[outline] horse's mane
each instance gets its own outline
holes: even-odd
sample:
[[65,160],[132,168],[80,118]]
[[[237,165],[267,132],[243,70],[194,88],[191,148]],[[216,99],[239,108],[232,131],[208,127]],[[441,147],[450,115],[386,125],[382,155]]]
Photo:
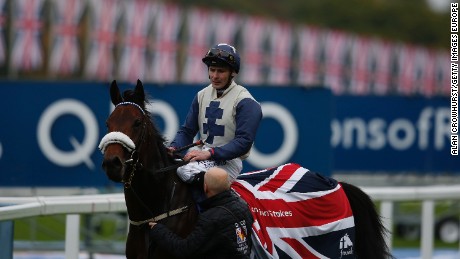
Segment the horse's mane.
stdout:
[[145,107],[151,103],[149,101],[150,97],[147,93],[145,96],[141,96],[137,95],[135,91],[130,89],[123,91],[123,100],[128,102],[132,102],[138,104],[142,109],[147,117],[150,118],[149,121],[151,125],[153,132],[155,138],[161,143],[165,143],[166,141],[151,118],[151,113]]
[[173,159],[167,155],[167,149],[165,145],[166,141],[164,137],[158,129],[156,125],[152,119],[151,114],[146,108],[150,104],[149,99],[151,99],[149,95],[145,93],[140,97],[134,90],[128,89],[123,92],[123,100],[127,102],[132,102],[137,104],[141,107],[144,112],[146,117],[150,119],[147,120],[147,126],[150,130],[155,141],[158,147],[160,152],[158,154],[161,158],[161,160],[165,161],[169,161],[175,163]]

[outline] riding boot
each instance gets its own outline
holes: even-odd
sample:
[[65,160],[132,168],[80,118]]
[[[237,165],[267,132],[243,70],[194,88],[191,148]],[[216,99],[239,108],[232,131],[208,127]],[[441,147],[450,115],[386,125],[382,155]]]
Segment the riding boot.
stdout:
[[191,185],[191,191],[192,197],[196,204],[198,212],[201,213],[203,210],[200,205],[200,203],[204,201],[206,198],[206,196],[204,192],[204,176],[205,172],[203,171],[195,175],[190,185]]

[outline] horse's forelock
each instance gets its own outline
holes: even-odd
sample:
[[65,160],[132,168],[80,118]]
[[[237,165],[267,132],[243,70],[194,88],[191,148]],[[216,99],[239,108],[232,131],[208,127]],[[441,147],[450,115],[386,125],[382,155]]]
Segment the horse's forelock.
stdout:
[[124,101],[128,102],[132,102],[138,104],[146,113],[146,104],[147,100],[145,100],[145,96],[140,96],[134,91],[130,89],[129,90],[125,90],[123,93],[123,97]]

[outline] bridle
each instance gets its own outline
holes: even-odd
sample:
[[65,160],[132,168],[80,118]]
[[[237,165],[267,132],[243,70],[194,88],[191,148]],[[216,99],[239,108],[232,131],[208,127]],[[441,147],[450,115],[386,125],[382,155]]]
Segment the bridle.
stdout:
[[[103,155],[107,147],[110,144],[116,143],[122,145],[130,154],[130,159],[125,161],[125,167],[131,169],[127,177],[123,177],[122,182],[124,186],[125,190],[130,189],[143,207],[152,215],[154,214],[137,194],[132,185],[132,181],[137,171],[144,167],[139,160],[139,153],[138,149],[145,140],[146,123],[145,120],[147,115],[143,108],[137,104],[132,102],[121,102],[115,106],[115,110],[119,105],[133,105],[139,109],[142,112],[144,120],[142,123],[142,130],[136,146],[129,136],[121,132],[111,132],[105,135],[101,140],[99,147]],[[130,224],[137,226],[144,224],[151,221],[158,221],[184,212],[188,210],[190,206],[184,206],[177,209],[174,209],[148,219],[140,221],[134,221],[130,219]],[[190,161],[182,161],[175,164],[153,171],[156,174],[171,171],[179,167],[188,163]],[[200,140],[187,146],[175,150],[175,152],[179,152],[194,146],[203,144]],[[170,195],[170,199],[171,201],[175,193],[175,182]]]
[[105,150],[109,144],[117,143],[122,145],[126,149],[130,152],[130,159],[126,160],[125,163],[126,168],[131,168],[130,172],[127,179],[123,179],[125,178],[124,176],[122,180],[125,189],[131,188],[131,183],[134,176],[135,172],[143,167],[142,163],[139,162],[138,149],[140,147],[141,143],[145,141],[146,121],[145,123],[146,113],[142,107],[137,104],[133,102],[121,102],[115,106],[115,110],[118,106],[125,105],[132,105],[138,108],[142,112],[143,118],[141,133],[136,145],[129,136],[121,132],[111,132],[107,134],[102,138],[100,143],[99,148],[104,155]]

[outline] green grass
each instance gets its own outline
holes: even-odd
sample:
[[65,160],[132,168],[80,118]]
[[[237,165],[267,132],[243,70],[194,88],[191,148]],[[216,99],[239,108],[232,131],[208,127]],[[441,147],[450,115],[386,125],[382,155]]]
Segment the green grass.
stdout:
[[[65,225],[66,215],[52,215],[50,216],[43,216],[19,219],[14,221],[14,240],[37,241],[61,241],[65,240]],[[105,214],[99,214],[95,215],[81,215],[80,222],[80,239],[84,239],[85,235],[89,235],[93,240],[113,240],[115,241],[124,240],[126,235],[126,221],[121,219],[120,216]]]

